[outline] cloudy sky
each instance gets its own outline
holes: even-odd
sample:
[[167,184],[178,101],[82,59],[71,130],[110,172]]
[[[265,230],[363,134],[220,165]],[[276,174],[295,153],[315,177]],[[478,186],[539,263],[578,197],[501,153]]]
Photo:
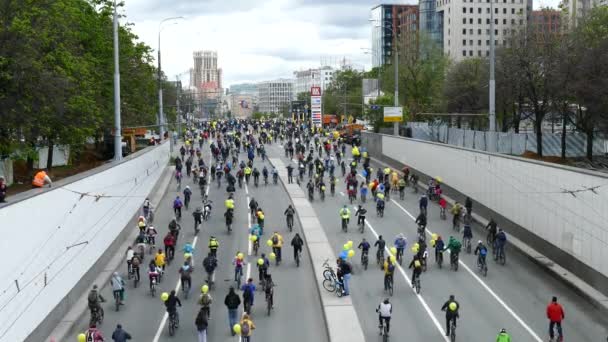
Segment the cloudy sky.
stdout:
[[[122,11],[127,21],[134,24],[133,29],[140,39],[157,51],[159,22],[167,17],[184,16],[184,20],[164,23],[161,36],[162,68],[172,80],[178,73],[183,81],[188,79],[186,72],[192,65],[192,52],[196,50],[216,50],[219,55],[218,63],[224,73],[224,87],[234,83],[259,81],[283,77],[291,77],[294,70],[318,66],[322,59],[333,59],[346,58],[356,65],[369,70],[372,57],[361,48],[370,48],[371,27],[368,21],[370,9],[381,2],[369,0],[125,0],[126,6]],[[542,0],[542,2],[535,1],[535,6],[556,6],[559,0]],[[415,4],[417,0],[395,1],[388,0],[381,3]]]

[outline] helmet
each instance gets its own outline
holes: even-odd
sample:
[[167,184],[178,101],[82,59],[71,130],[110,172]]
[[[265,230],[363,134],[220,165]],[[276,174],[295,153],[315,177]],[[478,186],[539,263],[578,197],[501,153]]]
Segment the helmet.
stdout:
[[478,240],[478,244],[482,244],[482,240]]
[[501,333],[506,333],[506,329],[504,328],[502,328],[500,332]]
[[190,189],[190,187],[188,186],[184,187],[187,189]]

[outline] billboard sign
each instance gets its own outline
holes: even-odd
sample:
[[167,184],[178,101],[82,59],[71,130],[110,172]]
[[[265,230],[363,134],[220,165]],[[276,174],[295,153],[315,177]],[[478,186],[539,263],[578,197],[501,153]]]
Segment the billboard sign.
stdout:
[[322,125],[322,99],[321,88],[317,86],[313,86],[311,89],[311,117],[312,125],[319,127],[323,126]]
[[401,107],[384,107],[384,122],[401,122],[403,117],[403,108]]

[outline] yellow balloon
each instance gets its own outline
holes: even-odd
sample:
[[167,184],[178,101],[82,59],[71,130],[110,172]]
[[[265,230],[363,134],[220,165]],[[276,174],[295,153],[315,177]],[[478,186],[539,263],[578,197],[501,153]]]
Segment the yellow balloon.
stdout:
[[275,260],[276,256],[274,252],[271,252],[269,255],[270,260]]
[[434,233],[431,235],[431,239],[433,240],[437,240],[438,236],[438,234]]
[[169,295],[167,292],[163,292],[160,297],[163,302],[164,302],[168,299]]
[[412,246],[411,251],[414,253],[418,253],[419,250],[420,249],[415,246]]
[[264,260],[261,258],[259,258],[257,262],[258,266],[259,264],[260,266],[264,264]]
[[391,247],[390,250],[391,254],[396,255],[397,253],[397,248],[395,247]]
[[233,330],[237,335],[241,333],[241,328],[240,324],[236,324],[233,326]]
[[351,250],[348,251],[348,257],[350,258],[354,257],[355,253],[355,251],[351,249]]
[[186,260],[192,257],[192,254],[190,253],[184,253],[184,259],[186,259]]
[[202,293],[205,294],[209,291],[209,289],[208,285],[203,285],[201,289]]
[[396,261],[396,257],[395,255],[391,255],[390,258],[391,263],[395,263]]
[[436,240],[432,239],[430,243],[431,247],[435,247],[436,243]]
[[346,243],[348,244],[351,249],[353,245],[353,241],[351,240],[350,240]]
[[86,335],[83,333],[82,333],[78,335],[78,342],[85,342],[86,340]]
[[419,247],[419,244],[418,243],[414,243],[413,247],[417,249],[418,251]]
[[348,243],[347,243],[343,245],[343,249],[344,251],[348,251],[350,249],[350,245],[349,247]]
[[250,235],[250,241],[255,242],[258,238],[256,235]]
[[238,259],[242,260],[244,258],[244,254],[242,253],[238,253],[237,255]]
[[262,214],[260,214],[259,217],[259,219],[264,220],[264,217],[266,217]]
[[273,244],[272,240],[267,240],[266,245],[267,243],[267,246],[271,247]]

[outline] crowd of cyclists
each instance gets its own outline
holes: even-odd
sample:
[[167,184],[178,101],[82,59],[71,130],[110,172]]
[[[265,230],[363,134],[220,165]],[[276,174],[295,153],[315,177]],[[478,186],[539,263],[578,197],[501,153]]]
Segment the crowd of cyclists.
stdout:
[[[157,230],[153,227],[154,211],[148,199],[144,202],[142,216],[138,218],[139,234],[134,248],[130,247],[127,253],[128,280],[133,279],[136,288],[142,273],[148,275],[150,292],[154,297],[156,288],[178,249],[183,210],[189,210],[193,193],[189,184],[181,191],[184,176],[192,181],[192,188],[199,186],[203,203],[192,210],[194,233],[210,217],[213,205],[206,195],[207,188],[216,185],[219,190],[224,180],[226,194],[224,218],[228,235],[232,232],[235,206],[234,193],[253,182],[254,187],[278,184],[278,171],[273,167],[264,165],[260,171],[253,159],[267,160],[266,146],[278,141],[282,144],[286,156],[290,161],[286,167],[289,184],[295,182],[306,189],[310,201],[326,201],[327,185],[330,189],[329,196],[335,197],[337,185],[344,184],[348,201],[356,206],[355,214],[359,233],[363,233],[366,225],[367,204],[374,206],[377,218],[381,220],[391,198],[403,201],[408,190],[421,196],[418,200],[419,212],[415,220],[418,227],[412,248],[412,257],[407,267],[412,270],[411,286],[420,293],[420,279],[429,266],[431,250],[438,268],[442,268],[444,251],[450,253],[450,270],[457,271],[461,249],[476,256],[478,269],[485,277],[487,270],[486,257],[492,249],[494,260],[504,265],[507,236],[492,218],[486,228],[488,232],[485,241],[480,240],[472,247],[473,201],[467,197],[464,206],[456,201],[448,210],[448,202],[442,192],[441,178],[433,178],[423,187],[418,176],[407,167],[397,170],[387,167],[372,168],[370,156],[364,148],[354,145],[347,154],[347,146],[340,137],[332,132],[314,131],[286,121],[249,122],[228,121],[201,124],[188,130],[185,136],[186,142],[175,159],[175,177],[178,194],[171,205],[176,216],[168,223],[168,233],[161,239],[165,248],[156,247]],[[258,253],[264,233],[265,212],[253,196],[248,204],[252,225],[248,231],[258,269],[258,283],[265,295],[269,314],[274,306],[274,281],[268,271],[272,260],[277,267],[282,261],[283,236],[277,231],[273,231],[266,243],[272,249],[272,253]],[[234,286],[230,287],[224,303],[228,308],[231,335],[240,334],[245,342],[250,340],[254,329],[251,313],[256,287],[252,277],[240,284],[247,261],[243,252],[237,251],[231,257],[234,268]],[[361,265],[367,271],[370,248],[376,248],[376,263],[383,272],[384,290],[392,296],[394,272],[402,266],[408,241],[405,233],[400,233],[388,242],[381,235],[372,243],[363,238],[357,247],[361,252]],[[220,242],[215,236],[211,236],[207,245],[209,252],[201,263],[207,279],[198,302],[201,307],[195,323],[200,334],[206,329],[210,316],[212,301],[209,291],[214,288]],[[437,202],[439,218],[445,220],[449,211],[453,233],[446,241],[436,233],[427,241],[428,206],[433,202]],[[195,252],[191,245],[183,244],[184,261],[178,264],[184,298],[192,285],[191,275],[197,268],[193,260]],[[450,297],[440,309],[446,312],[446,336],[454,335],[460,307],[454,296]],[[88,297],[91,311],[91,325],[98,324],[103,320],[102,299],[95,286]],[[392,305],[387,297],[378,306],[380,333],[389,336]],[[169,317],[169,330],[173,321],[179,321],[177,310],[181,303],[176,292],[162,294]],[[348,260],[339,258],[337,275],[343,286],[344,295],[348,295],[352,266]],[[118,311],[124,297],[125,281],[115,272],[111,282]],[[298,266],[304,242],[297,232],[290,243],[293,249],[293,258]],[[351,217],[349,206],[345,204],[338,212],[341,229],[347,233]],[[290,204],[284,212],[287,232],[292,233],[295,210]],[[140,272],[146,251],[153,256],[145,268],[148,273]],[[510,337],[504,329],[497,335],[497,342],[509,341]],[[208,145],[211,156],[210,165],[204,160],[202,149]],[[237,319],[237,309],[242,301],[244,309],[242,320]],[[246,159],[239,158],[240,153],[246,154]],[[385,258],[385,249],[389,249],[389,255]],[[240,289],[242,300],[236,294]]]

